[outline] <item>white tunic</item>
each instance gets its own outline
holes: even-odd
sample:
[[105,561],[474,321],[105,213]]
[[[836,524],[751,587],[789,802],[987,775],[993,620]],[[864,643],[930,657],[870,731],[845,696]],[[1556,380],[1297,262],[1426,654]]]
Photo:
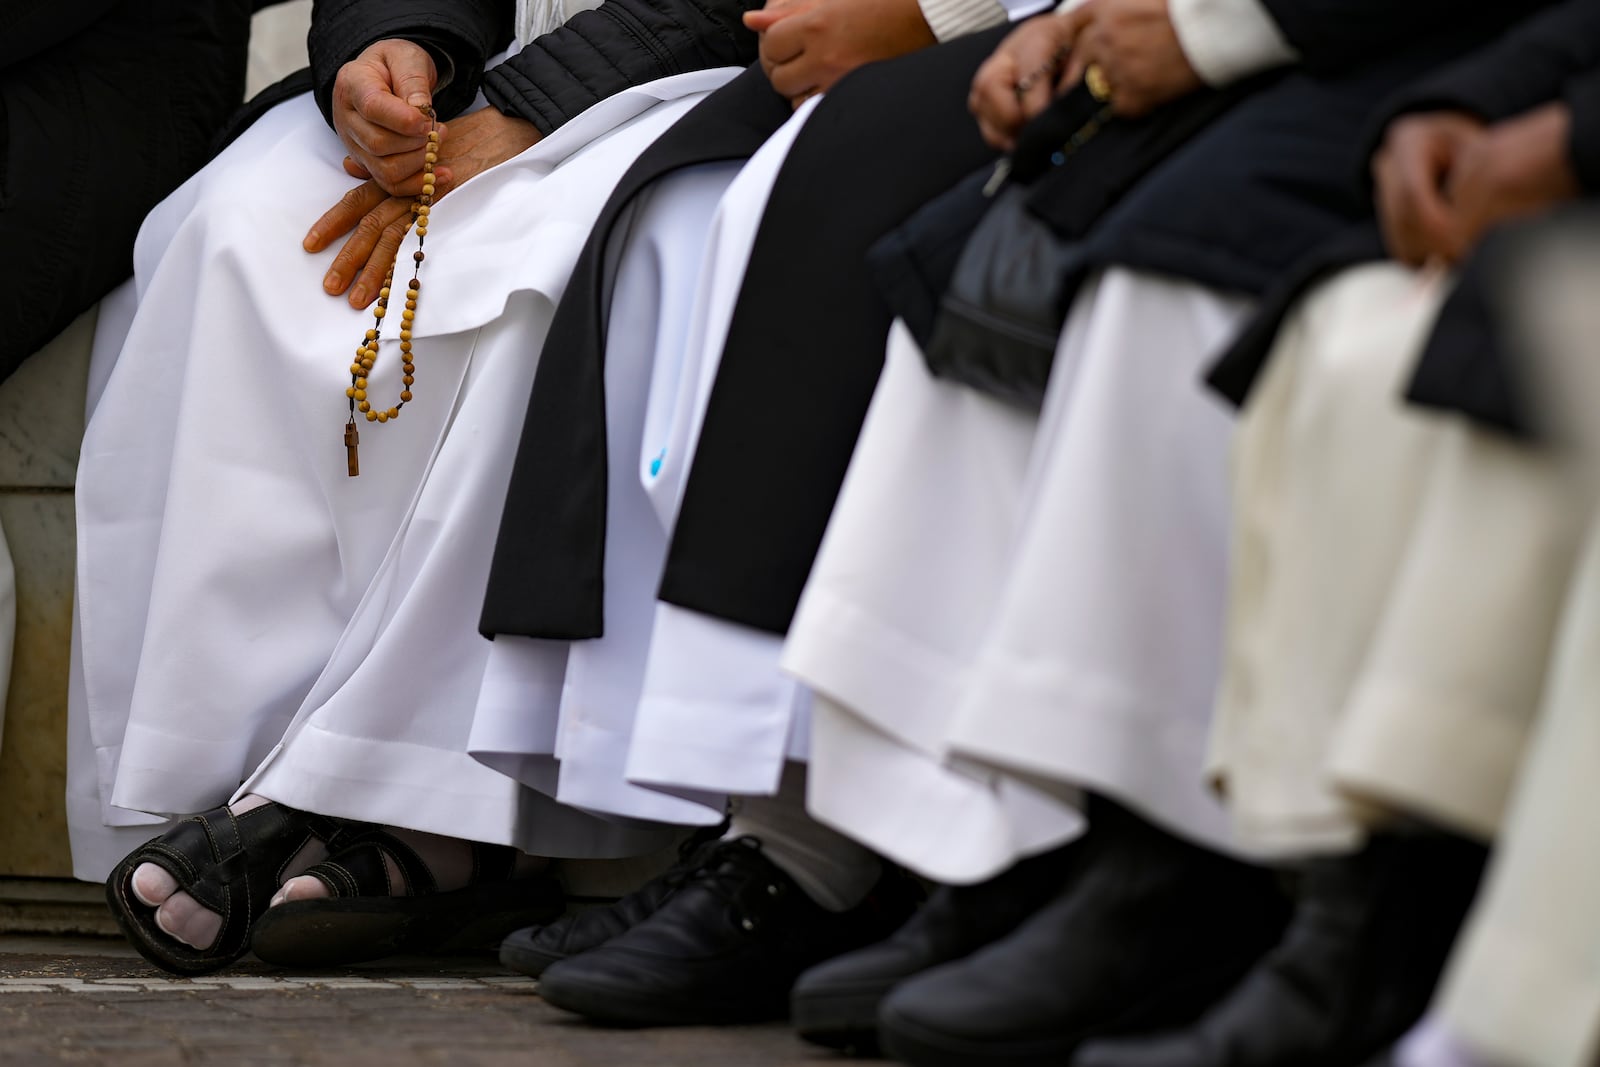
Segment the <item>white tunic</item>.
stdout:
[[1226,568],[1228,416],[1196,380],[1206,361],[1237,327],[1248,305],[1193,285],[1114,269],[1082,288],[1061,337],[1041,419],[930,375],[911,335],[899,326],[891,337],[887,365],[790,635],[783,663],[818,692],[808,799],[813,815],[924,875],[946,882],[976,882],[1080,832],[1077,789],[1099,790],[1179,835],[1222,849],[1232,843],[1221,805],[1203,783],[1207,731],[1220,664]]
[[496,640],[470,747],[479,758],[572,804],[607,814],[705,825],[721,820],[727,793],[770,794],[776,790],[785,758],[804,754],[806,696],[796,683],[777,672],[780,639],[655,602],[656,590],[739,289],[771,187],[798,132],[816,105],[809,101],[743,166],[719,164],[668,177],[647,190],[611,244],[617,266],[605,366],[609,464],[605,569],[605,636],[557,650],[549,642],[503,637]]
[[[512,161],[479,176],[435,206],[416,329],[417,396],[395,425],[362,424],[362,477],[347,478],[342,438],[349,359],[372,317],[319,292],[332,250],[313,258],[299,248],[300,235],[351,184],[338,165],[344,151],[306,96],[280,106],[152,213],[138,240],[135,283],[102,316],[94,372],[103,389],[92,409],[79,471],[78,650],[71,702],[70,814],[77,874],[98,879],[158,821],[134,813],[184,813],[211,807],[244,788],[297,807],[562,855],[604,855],[652,847],[659,835],[570,813],[467,755],[467,739],[491,646],[475,630],[510,465],[545,330],[597,212],[632,159],[698,100],[737,72],[727,68],[672,77],[607,99]],[[398,394],[399,361],[392,326],[370,389],[380,399]]]

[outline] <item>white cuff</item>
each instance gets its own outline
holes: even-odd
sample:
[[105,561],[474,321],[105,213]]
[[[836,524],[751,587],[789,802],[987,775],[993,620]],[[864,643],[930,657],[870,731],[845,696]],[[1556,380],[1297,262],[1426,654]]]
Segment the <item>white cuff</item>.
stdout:
[[1262,71],[1294,62],[1299,57],[1258,0],[1169,0],[1169,15],[1181,46],[1192,67],[1208,86],[1221,87]]
[[918,0],[923,16],[938,42],[944,42],[1004,23],[1010,17],[1003,0]]

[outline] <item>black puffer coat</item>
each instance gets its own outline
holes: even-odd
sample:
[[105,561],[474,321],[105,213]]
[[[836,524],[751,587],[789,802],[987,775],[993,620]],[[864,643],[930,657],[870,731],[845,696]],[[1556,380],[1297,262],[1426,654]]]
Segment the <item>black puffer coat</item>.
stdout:
[[134,237],[145,214],[205,161],[210,144],[243,95],[250,13],[249,0],[193,0],[159,4],[130,0],[7,0],[0,4],[0,247],[6,249],[0,279],[0,380],[131,272]]
[[741,24],[743,11],[761,6],[760,0],[605,0],[597,9],[580,13],[486,73],[484,62],[507,46],[513,29],[515,4],[508,0],[318,0],[309,43],[312,77],[319,106],[329,116],[333,83],[339,68],[373,42],[393,36],[416,40],[446,55],[454,68],[453,77],[434,102],[446,119],[464,109],[481,86],[490,102],[505,113],[528,119],[546,135],[597,102],[626,88],[673,74],[716,67],[749,65],[756,57],[756,37]]

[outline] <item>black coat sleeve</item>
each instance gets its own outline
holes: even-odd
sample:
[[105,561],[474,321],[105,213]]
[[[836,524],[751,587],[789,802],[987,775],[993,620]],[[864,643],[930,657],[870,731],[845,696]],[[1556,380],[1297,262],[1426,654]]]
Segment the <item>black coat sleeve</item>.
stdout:
[[562,26],[532,42],[518,54],[488,72],[484,86],[488,100],[503,111],[529,120],[545,135],[594,104],[623,89],[674,74],[722,66],[746,66],[756,58],[757,38],[742,25],[742,12],[762,6],[760,0],[606,0],[598,9],[577,14]]
[[1570,151],[1575,172],[1586,194],[1591,197],[1600,196],[1600,70],[1587,72],[1571,81],[1566,88],[1565,98],[1571,110]]
[[330,125],[333,84],[340,68],[372,44],[391,37],[412,40],[447,58],[454,71],[450,82],[435,95],[434,105],[444,119],[452,117],[469,106],[482,82],[485,60],[505,47],[511,38],[515,14],[515,0],[315,0],[308,46],[316,102]]
[[67,40],[93,25],[119,4],[120,0],[73,0],[69,4],[58,0],[6,0],[0,7],[0,70]]
[[1600,0],[1568,0],[1523,22],[1497,42],[1425,79],[1396,98],[1385,112],[1389,120],[1406,113],[1435,110],[1467,111],[1489,123],[1505,120],[1567,95],[1569,83],[1600,68]]
[[1305,66],[1315,72],[1337,72],[1399,50],[1437,34],[1441,27],[1458,26],[1465,22],[1501,20],[1542,7],[1542,0],[1263,0],[1263,5],[1284,36],[1297,49]]

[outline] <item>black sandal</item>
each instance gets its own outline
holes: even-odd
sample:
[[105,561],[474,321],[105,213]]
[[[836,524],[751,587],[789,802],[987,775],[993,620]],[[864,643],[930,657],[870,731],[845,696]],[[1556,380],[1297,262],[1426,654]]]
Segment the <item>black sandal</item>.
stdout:
[[[333,894],[328,898],[286,902],[270,908],[255,924],[251,945],[259,959],[276,964],[303,967],[341,966],[401,954],[443,953],[494,949],[508,932],[524,926],[550,921],[564,912],[565,898],[558,882],[547,874],[513,879],[516,849],[472,842],[473,870],[467,887],[442,893],[424,860],[404,842],[380,828],[367,828],[344,841],[339,852],[302,872],[323,882]],[[385,856],[399,867],[405,879],[405,895],[395,895]]]
[[[249,950],[251,925],[266,909],[279,884],[284,866],[313,838],[335,846],[344,829],[332,819],[268,802],[236,816],[225,806],[187,818],[126,856],[113,870],[106,884],[107,903],[123,933],[145,959],[169,972],[186,977],[212,973],[235,962]],[[146,862],[166,870],[198,904],[221,915],[223,924],[215,942],[206,949],[195,949],[163,932],[155,922],[155,909],[138,900],[131,885],[134,872]]]

